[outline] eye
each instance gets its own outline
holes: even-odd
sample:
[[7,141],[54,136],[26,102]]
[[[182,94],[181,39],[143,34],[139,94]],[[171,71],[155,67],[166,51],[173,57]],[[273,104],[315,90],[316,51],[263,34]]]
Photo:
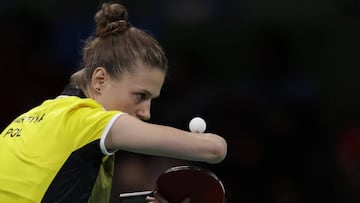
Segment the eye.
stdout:
[[146,100],[150,97],[149,96],[147,93],[143,93],[142,92],[138,93],[135,93],[136,98],[137,102],[141,102]]

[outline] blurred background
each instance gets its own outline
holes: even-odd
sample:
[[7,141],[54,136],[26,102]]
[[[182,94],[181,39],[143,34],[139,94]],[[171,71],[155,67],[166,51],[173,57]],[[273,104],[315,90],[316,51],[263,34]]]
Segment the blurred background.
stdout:
[[[117,153],[117,163],[111,203],[116,203],[118,193],[152,189],[157,176],[170,166],[189,164],[201,166],[210,169],[222,179],[225,186],[227,203],[287,203],[334,202],[345,203],[360,202],[360,98],[359,93],[360,59],[360,0],[268,0],[128,0],[119,2],[127,7],[132,24],[149,32],[163,45],[169,59],[170,72],[160,98],[154,101],[151,122],[169,125],[187,130],[189,120],[195,116],[202,116],[208,123],[207,131],[222,134],[228,142],[228,157],[220,164],[214,165],[138,155],[124,152]],[[93,17],[102,2],[93,0],[37,0],[33,1],[17,0],[1,0],[0,5],[0,56],[2,76],[0,82],[2,90],[0,127],[4,128],[15,116],[47,99],[57,96],[62,90],[72,72],[78,67],[82,43],[93,31]]]

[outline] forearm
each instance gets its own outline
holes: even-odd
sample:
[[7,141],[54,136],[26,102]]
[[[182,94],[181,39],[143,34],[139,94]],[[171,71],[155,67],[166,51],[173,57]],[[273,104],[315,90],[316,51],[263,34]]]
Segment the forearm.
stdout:
[[151,155],[161,156],[194,161],[199,161],[211,163],[219,163],[225,158],[227,150],[227,145],[225,140],[221,137],[217,135],[208,133],[193,133],[171,127],[147,123],[139,120],[128,115],[124,115],[117,120],[111,129],[107,139],[106,140],[106,146],[109,148],[115,148],[123,150]]

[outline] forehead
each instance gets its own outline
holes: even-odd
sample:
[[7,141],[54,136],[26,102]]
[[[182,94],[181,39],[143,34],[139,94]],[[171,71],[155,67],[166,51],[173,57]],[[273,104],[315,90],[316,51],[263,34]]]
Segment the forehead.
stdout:
[[126,84],[127,87],[132,90],[143,90],[147,91],[153,95],[158,96],[159,94],[165,79],[165,75],[166,75],[164,71],[158,68],[149,66],[141,65],[136,68],[135,71],[129,72],[124,72],[118,81],[121,83]]

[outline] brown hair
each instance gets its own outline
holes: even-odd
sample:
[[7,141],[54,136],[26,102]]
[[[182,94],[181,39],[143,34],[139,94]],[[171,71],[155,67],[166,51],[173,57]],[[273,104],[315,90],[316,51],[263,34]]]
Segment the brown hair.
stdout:
[[78,87],[82,89],[87,87],[90,82],[94,70],[98,67],[104,67],[112,77],[117,78],[125,71],[131,72],[136,68],[137,62],[141,62],[152,67],[158,68],[167,73],[167,59],[163,50],[159,43],[149,34],[131,25],[131,24],[128,20],[128,13],[126,9],[123,5],[115,3],[103,3],[101,9],[96,13],[95,17],[96,31],[94,36],[90,36],[86,41],[82,53],[81,69],[72,75],[70,81],[70,85]]

